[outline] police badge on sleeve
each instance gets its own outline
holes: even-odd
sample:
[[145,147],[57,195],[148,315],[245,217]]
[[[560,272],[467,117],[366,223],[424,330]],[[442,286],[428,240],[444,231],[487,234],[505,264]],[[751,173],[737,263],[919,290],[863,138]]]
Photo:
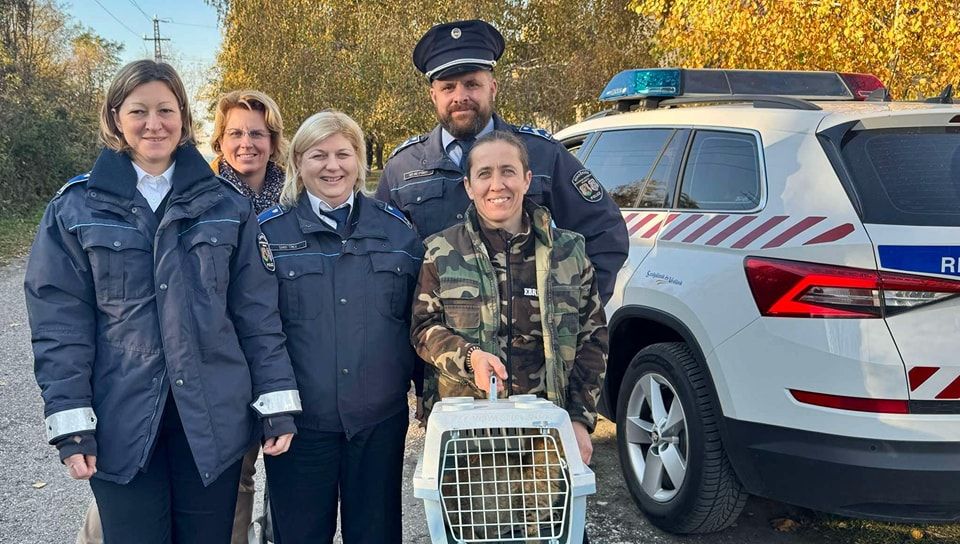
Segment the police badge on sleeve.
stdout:
[[263,265],[268,271],[273,272],[275,271],[276,267],[271,248],[267,239],[263,233],[259,233],[257,239],[259,250]]
[[597,202],[601,200],[603,196],[603,190],[600,184],[588,169],[582,169],[574,174],[571,181],[574,186],[585,200],[589,202]]

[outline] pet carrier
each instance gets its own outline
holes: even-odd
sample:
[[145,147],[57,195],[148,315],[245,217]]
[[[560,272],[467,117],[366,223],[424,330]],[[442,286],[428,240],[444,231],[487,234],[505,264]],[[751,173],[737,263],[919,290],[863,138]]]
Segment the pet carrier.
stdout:
[[414,496],[423,500],[432,544],[510,542],[558,544],[580,544],[583,538],[587,495],[595,492],[595,474],[582,462],[568,413],[550,402],[532,395],[515,395],[505,400],[478,400],[468,397],[447,398],[436,404],[429,420],[424,448],[414,474]]

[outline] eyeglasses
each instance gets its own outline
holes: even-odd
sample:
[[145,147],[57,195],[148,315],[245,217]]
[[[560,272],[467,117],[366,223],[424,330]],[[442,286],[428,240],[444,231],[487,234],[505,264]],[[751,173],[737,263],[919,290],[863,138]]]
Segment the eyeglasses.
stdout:
[[263,131],[257,130],[247,131],[235,129],[225,130],[224,134],[227,139],[234,140],[241,140],[245,134],[252,140],[264,140],[270,138],[270,133],[267,131]]

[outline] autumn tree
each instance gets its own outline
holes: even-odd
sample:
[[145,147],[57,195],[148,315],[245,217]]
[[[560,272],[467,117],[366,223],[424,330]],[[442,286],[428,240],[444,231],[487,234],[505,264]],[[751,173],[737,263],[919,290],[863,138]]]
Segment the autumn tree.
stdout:
[[497,26],[505,36],[507,51],[495,70],[500,84],[499,112],[511,121],[537,123],[556,129],[599,107],[595,99],[610,76],[623,68],[650,63],[648,38],[653,30],[627,9],[628,0],[590,0],[578,3],[559,0],[513,1],[476,0],[465,5],[422,0],[365,2],[340,0],[210,0],[220,11],[226,35],[218,60],[217,93],[242,87],[258,88],[272,95],[281,107],[288,125],[295,128],[307,115],[327,107],[340,108],[356,118],[370,138],[372,156],[379,157],[408,135],[428,130],[436,121],[428,99],[426,79],[412,65],[411,54],[418,39],[431,25],[448,20],[482,18]]
[[960,83],[960,2],[951,0],[632,0],[631,7],[646,20],[656,25],[656,50],[665,64],[694,67],[825,70],[874,73],[885,83],[896,98],[914,98],[939,94],[946,85]]
[[98,110],[106,82],[118,66],[120,46],[73,25],[57,4],[47,0],[0,0],[0,128],[0,211],[23,210],[49,199],[64,181],[90,168],[97,151]]

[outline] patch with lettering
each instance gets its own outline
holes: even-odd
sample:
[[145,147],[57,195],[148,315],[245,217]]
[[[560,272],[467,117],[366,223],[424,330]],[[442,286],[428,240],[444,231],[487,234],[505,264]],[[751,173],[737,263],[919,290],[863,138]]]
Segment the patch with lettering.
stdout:
[[308,246],[308,242],[304,240],[296,243],[291,243],[269,244],[270,251],[294,251],[304,249]]
[[414,178],[428,176],[433,174],[436,170],[415,170],[404,173],[403,177],[404,181]]
[[586,201],[594,203],[600,201],[603,197],[603,190],[600,184],[588,169],[582,169],[573,175],[571,182],[580,194]]
[[273,255],[268,241],[263,233],[259,233],[257,238],[259,250],[263,265],[268,271],[273,272],[275,271],[276,267]]

